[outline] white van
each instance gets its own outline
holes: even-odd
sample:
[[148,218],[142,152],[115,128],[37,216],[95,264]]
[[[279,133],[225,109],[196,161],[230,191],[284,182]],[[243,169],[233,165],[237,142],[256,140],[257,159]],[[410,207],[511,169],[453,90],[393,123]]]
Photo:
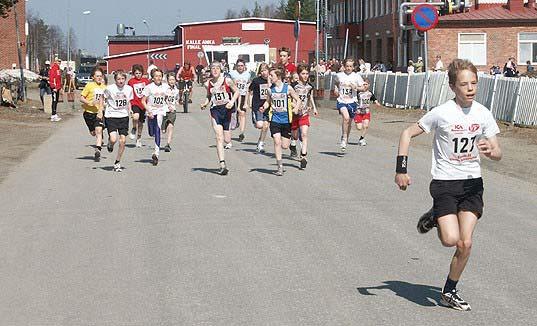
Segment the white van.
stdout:
[[269,46],[265,44],[231,44],[229,45],[204,45],[203,50],[207,62],[211,63],[215,61],[220,61],[224,58],[229,65],[229,67],[232,71],[236,62],[239,58],[244,60],[249,71],[254,72],[260,62],[268,62],[269,58]]

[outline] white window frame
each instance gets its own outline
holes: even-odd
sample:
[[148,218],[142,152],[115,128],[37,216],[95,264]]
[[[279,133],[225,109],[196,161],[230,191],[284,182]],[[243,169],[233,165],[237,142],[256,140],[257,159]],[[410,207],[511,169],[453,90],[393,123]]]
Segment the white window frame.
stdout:
[[[537,39],[534,41],[525,41],[527,40],[521,41],[520,38],[520,34],[533,34],[537,35],[537,32],[519,32],[517,35],[517,57],[518,65],[526,65],[526,63],[525,61],[521,61],[520,50],[520,44],[523,43],[527,43],[532,44],[537,43]],[[530,61],[532,65],[537,64],[537,61]],[[533,46],[532,48],[532,60],[533,60]]]
[[[479,63],[472,61],[473,64],[481,66],[486,66],[487,64],[488,49],[487,48],[487,33],[481,32],[459,32],[458,35],[458,45],[457,43],[458,48],[457,57],[461,59],[461,47],[460,49],[461,41],[461,35],[482,35],[484,36],[484,40],[485,56],[484,54],[485,62],[483,63]],[[463,44],[472,44],[467,42],[463,42]]]

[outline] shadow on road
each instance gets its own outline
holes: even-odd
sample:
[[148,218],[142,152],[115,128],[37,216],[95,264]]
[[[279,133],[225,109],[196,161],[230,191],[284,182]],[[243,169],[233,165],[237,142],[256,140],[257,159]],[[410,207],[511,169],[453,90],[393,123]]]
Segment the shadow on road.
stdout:
[[94,156],[81,156],[83,157],[78,157],[75,159],[80,160],[92,160],[92,161],[94,160]]
[[195,172],[201,172],[210,173],[214,174],[219,175],[219,169],[212,168],[192,168],[192,171]]
[[[112,166],[104,166],[102,167],[93,167],[92,169],[96,170],[99,169],[106,171],[114,171],[114,167]],[[122,165],[122,170],[127,170],[127,168],[123,166]]]
[[380,285],[375,287],[358,287],[357,289],[360,294],[365,295],[377,295],[369,291],[373,290],[391,290],[395,295],[422,306],[432,307],[440,305],[440,300],[441,288],[427,285],[409,283],[402,281],[383,281],[384,285]]
[[276,171],[275,169],[256,168],[255,168],[249,170],[250,174],[252,172],[265,173],[263,174],[275,175]]
[[136,160],[133,162],[137,163],[150,164],[152,164],[152,159],[141,159],[140,160]]
[[319,154],[330,156],[338,157],[342,157],[345,155],[339,152],[333,152],[321,151],[323,152],[319,152]]
[[272,158],[275,156],[273,155],[275,154],[266,152],[264,153],[260,153],[255,149],[240,149],[237,151],[250,152],[248,153],[253,153],[257,155],[261,155]]
[[249,145],[254,146],[258,145],[258,143],[252,142],[242,142],[241,144],[245,145]]

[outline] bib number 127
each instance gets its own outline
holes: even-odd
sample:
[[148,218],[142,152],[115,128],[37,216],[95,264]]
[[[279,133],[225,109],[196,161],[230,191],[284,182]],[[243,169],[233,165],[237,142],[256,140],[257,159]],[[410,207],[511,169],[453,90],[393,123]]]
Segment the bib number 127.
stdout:
[[[475,136],[470,138],[466,137],[456,138],[458,137],[451,139],[454,144],[454,145],[453,149],[454,153],[459,154],[465,153],[472,152],[475,146],[475,141],[477,137],[478,136]],[[469,145],[471,147],[468,149]]]

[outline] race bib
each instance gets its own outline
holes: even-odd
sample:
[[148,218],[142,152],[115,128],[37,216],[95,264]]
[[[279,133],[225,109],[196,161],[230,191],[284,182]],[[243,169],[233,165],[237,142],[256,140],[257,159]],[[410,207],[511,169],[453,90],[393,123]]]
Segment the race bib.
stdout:
[[98,103],[103,98],[104,94],[104,90],[99,88],[94,90],[94,103]]
[[229,102],[229,98],[228,94],[224,85],[223,85],[218,88],[215,87],[211,88],[212,100],[214,106],[221,106],[226,104]]
[[287,110],[287,94],[283,93],[273,93],[272,96],[272,110],[275,112],[286,112]]
[[143,91],[145,87],[145,84],[143,83],[137,83],[133,85],[133,87],[134,91],[137,97],[138,98],[144,97],[143,96]]
[[161,108],[160,107],[164,106],[165,102],[165,96],[160,95],[158,96],[153,96],[152,99],[152,106]]
[[236,83],[237,87],[239,91],[240,95],[246,95],[247,93],[247,82],[241,80],[237,80]]
[[448,132],[449,138],[451,141],[449,145],[449,156],[450,160],[459,162],[475,160],[479,158],[479,150],[477,147],[477,142],[481,134],[481,129],[480,124],[472,124],[468,126],[464,125],[455,124],[445,128],[449,128]]
[[341,86],[340,91],[341,96],[346,99],[351,99],[353,94],[353,89],[351,87],[347,86]]
[[261,84],[260,87],[260,99],[262,100],[266,100],[268,98],[269,86],[268,84]]
[[128,102],[127,98],[125,94],[121,92],[120,92],[116,94],[114,102],[115,106],[117,110],[126,110],[128,107]]

